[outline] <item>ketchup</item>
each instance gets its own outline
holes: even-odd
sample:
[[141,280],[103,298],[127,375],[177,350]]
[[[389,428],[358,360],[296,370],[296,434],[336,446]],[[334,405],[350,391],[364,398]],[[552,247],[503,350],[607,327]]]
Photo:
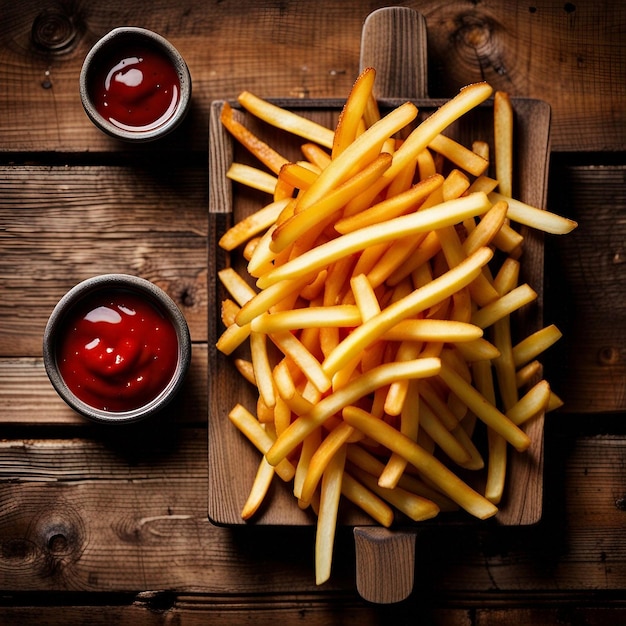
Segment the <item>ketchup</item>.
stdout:
[[152,130],[164,124],[173,116],[180,98],[180,82],[176,69],[164,54],[155,48],[146,45],[142,47],[133,46],[115,48],[100,59],[98,69],[90,86],[91,93],[96,109],[103,117],[116,126],[124,130],[137,132]]
[[57,359],[61,375],[72,392],[85,403],[95,408],[115,412],[128,411],[144,405],[158,396],[167,386],[175,371],[178,359],[178,342],[175,327],[155,306],[131,292],[119,290],[114,292],[89,296],[70,312],[65,324],[57,351]]

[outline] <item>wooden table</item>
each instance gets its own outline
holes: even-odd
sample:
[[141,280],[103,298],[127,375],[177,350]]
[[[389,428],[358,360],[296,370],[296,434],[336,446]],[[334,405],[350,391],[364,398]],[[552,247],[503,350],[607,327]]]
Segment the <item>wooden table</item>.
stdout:
[[[546,317],[560,326],[565,336],[546,361],[547,375],[567,406],[545,420],[545,512],[539,525],[525,528],[433,527],[419,537],[415,592],[400,604],[381,606],[365,603],[356,592],[352,530],[340,529],[332,581],[319,588],[314,584],[311,529],[219,528],[207,520],[207,320],[216,305],[207,295],[208,116],[210,103],[248,89],[262,96],[345,97],[358,71],[361,27],[366,16],[383,3],[347,1],[231,2],[90,0],[0,0],[0,624],[162,624],[312,623],[329,624],[421,623],[455,625],[522,624],[614,624],[626,622],[626,554],[622,532],[626,531],[626,274],[626,82],[625,5],[604,0],[570,2],[452,1],[403,2],[427,16],[430,97],[450,97],[464,84],[483,79],[513,95],[541,98],[553,105],[553,130],[549,207],[580,222],[573,235],[546,240]],[[91,426],[65,406],[50,386],[42,364],[41,339],[47,317],[62,294],[83,278],[112,271],[142,275],[165,289],[180,305],[190,325],[194,348],[192,367],[180,398],[163,417],[127,429]],[[166,35],[186,58],[193,78],[193,107],[183,127],[162,142],[137,148],[115,142],[92,127],[78,98],[78,76],[83,58],[96,39],[118,25],[141,25]]]

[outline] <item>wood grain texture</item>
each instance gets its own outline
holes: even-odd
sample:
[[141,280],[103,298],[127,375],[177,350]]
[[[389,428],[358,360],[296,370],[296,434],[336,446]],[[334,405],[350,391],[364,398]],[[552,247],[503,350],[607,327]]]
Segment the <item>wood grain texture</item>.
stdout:
[[[261,594],[270,586],[276,596],[315,592],[313,569],[313,531],[305,528],[219,528],[207,522],[205,505],[206,439],[204,429],[162,429],[158,433],[146,425],[118,436],[117,432],[62,439],[4,439],[0,444],[0,584],[4,594],[39,590],[75,592],[138,592],[144,590],[191,591],[221,595]],[[441,602],[486,594],[556,594],[571,588],[581,593],[623,589],[626,584],[626,553],[621,536],[626,525],[621,467],[626,461],[626,443],[623,438],[606,436],[575,438],[557,434],[548,442],[552,461],[549,468],[546,512],[540,525],[524,529],[498,528],[488,522],[456,527],[426,527],[417,539],[414,603],[437,596]],[[333,580],[318,591],[354,592],[354,548],[350,531],[339,533]],[[279,552],[275,542],[284,542]]]
[[0,168],[0,316],[0,356],[37,356],[41,354],[41,342],[46,322],[56,303],[68,289],[89,276],[114,272],[136,274],[154,282],[166,291],[180,307],[188,321],[193,341],[206,341],[207,299],[206,291],[207,177],[206,166],[184,161],[174,164],[145,156],[110,166],[96,165],[8,165]]
[[[377,1],[313,2],[221,2],[208,5],[201,0],[189,0],[173,5],[167,0],[153,2],[148,13],[142,5],[116,0],[47,4],[37,0],[1,0],[3,19],[0,25],[0,99],[15,103],[0,119],[0,143],[7,151],[118,151],[123,147],[93,128],[82,110],[78,94],[78,76],[83,59],[92,44],[110,29],[123,24],[139,24],[169,37],[186,59],[193,77],[193,108],[182,130],[163,144],[174,150],[205,150],[210,101],[233,97],[244,88],[271,97],[342,97],[358,74],[361,28],[368,13],[385,5]],[[625,82],[626,50],[622,42],[626,6],[607,0],[570,3],[495,1],[477,3],[416,0],[401,3],[424,14],[428,30],[429,96],[450,97],[463,85],[485,79],[513,95],[546,99],[554,109],[554,150],[625,150],[626,142]]]
[[[554,2],[408,0],[400,5],[421,10],[427,26],[427,95],[447,99],[465,84],[484,79],[515,96],[545,99],[552,109],[552,156],[548,207],[581,223],[568,238],[546,238],[545,319],[557,322],[566,335],[550,352],[545,370],[567,407],[546,421],[543,519],[532,527],[512,528],[495,525],[430,527],[418,536],[414,592],[406,601],[385,607],[368,604],[357,595],[352,529],[341,529],[331,582],[319,589],[313,583],[313,536],[310,528],[223,528],[207,521],[207,408],[217,400],[208,390],[215,279],[207,270],[207,255],[228,221],[228,196],[221,196],[221,212],[208,219],[209,196],[216,191],[208,177],[209,114],[213,101],[234,98],[242,89],[277,98],[344,98],[358,73],[361,30],[367,15],[384,5],[376,0],[220,2],[154,0],[149,5],[118,0],[0,0],[0,590],[0,624],[103,624],[161,625],[328,624],[468,626],[551,624],[607,626],[626,622],[625,477],[626,457],[624,371],[624,152],[626,148],[626,46],[623,39],[626,4],[609,0]],[[55,396],[41,364],[41,337],[48,314],[62,293],[82,278],[105,271],[128,271],[152,279],[167,290],[188,316],[194,340],[194,360],[183,392],[163,418],[117,430],[101,429],[78,418]],[[122,23],[145,26],[166,35],[185,56],[193,76],[193,106],[183,128],[162,142],[134,148],[107,138],[89,123],[78,98],[78,73],[87,50],[102,35]]]
[[[42,357],[1,357],[0,362],[0,427],[23,425],[45,427],[67,425],[88,425],[87,421],[67,406],[54,390],[46,374]],[[206,344],[193,344],[190,368],[179,394],[165,410],[161,419],[165,422],[173,421],[181,425],[195,424],[205,426],[208,412],[207,381],[209,379],[207,349]]]
[[566,213],[579,222],[579,226],[569,237],[553,239],[547,243],[546,297],[554,319],[564,332],[564,338],[551,354],[549,364],[556,388],[566,398],[566,410],[572,412],[617,412],[626,409],[626,303],[624,297],[626,286],[626,222],[626,167],[622,165],[575,166],[557,169],[558,183],[552,188],[553,210]]

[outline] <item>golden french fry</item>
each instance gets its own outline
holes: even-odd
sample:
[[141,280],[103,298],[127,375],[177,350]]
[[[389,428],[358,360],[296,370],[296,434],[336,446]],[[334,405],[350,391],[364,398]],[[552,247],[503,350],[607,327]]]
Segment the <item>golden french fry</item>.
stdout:
[[370,490],[365,487],[351,476],[348,472],[344,472],[342,483],[342,493],[345,497],[367,513],[376,521],[384,527],[389,527],[393,523],[394,515],[392,508]]
[[265,171],[242,163],[232,163],[226,173],[227,178],[234,181],[255,189],[265,192],[269,194],[273,194],[277,183],[277,178]]
[[319,144],[324,147],[331,148],[333,143],[334,134],[332,130],[288,110],[277,106],[263,99],[256,96],[248,91],[243,91],[237,98],[239,103],[252,114],[272,125]]
[[537,298],[537,294],[528,284],[524,283],[510,291],[496,300],[476,311],[472,316],[471,322],[483,329],[494,324],[498,320],[527,304],[533,301]]
[[241,515],[242,519],[247,520],[254,516],[264,499],[269,489],[271,483],[275,474],[275,468],[265,461],[265,457],[261,457],[261,459],[251,490],[242,510]]
[[281,211],[285,208],[290,199],[285,199],[268,204],[262,209],[251,214],[227,230],[218,241],[218,245],[225,250],[232,250],[245,242],[254,236],[268,229],[277,219]]
[[301,149],[303,155],[309,162],[317,166],[320,170],[325,168],[331,162],[331,156],[318,145],[314,143],[306,143],[301,145]]
[[232,267],[222,269],[218,273],[218,277],[224,286],[234,299],[240,306],[244,305],[256,295],[256,293],[252,287],[247,283],[245,279],[238,274]]
[[524,338],[512,348],[512,356],[516,368],[522,367],[542,353],[555,343],[562,337],[562,333],[553,323]]
[[474,176],[479,176],[483,174],[489,165],[488,161],[475,152],[464,146],[453,139],[442,134],[439,134],[430,141],[428,147],[442,155],[456,165]]
[[513,151],[514,113],[509,96],[506,92],[496,91],[494,95],[494,131],[495,163],[496,177],[498,181],[498,188],[503,195],[509,196],[513,196]]
[[324,473],[322,481],[318,519],[316,530],[315,557],[316,583],[320,585],[327,581],[330,577],[338,508],[340,499],[346,454],[345,444],[333,456]]
[[225,128],[232,134],[234,138],[244,146],[275,174],[278,175],[282,166],[289,161],[286,158],[278,153],[246,128],[243,124],[235,119],[233,108],[228,103],[224,103],[221,113],[220,119]]
[[265,334],[252,331],[250,334],[250,348],[255,378],[259,392],[266,406],[271,407],[275,407],[276,401],[272,373],[272,369],[267,349],[267,337]]
[[500,201],[504,201],[508,204],[507,217],[513,221],[550,234],[566,234],[577,228],[577,222],[568,218],[563,217],[549,211],[537,208],[520,201],[496,192],[492,192],[487,195],[493,203]]
[[334,135],[332,147],[332,158],[334,159],[353,143],[358,134],[359,125],[371,100],[376,71],[372,68],[365,68],[358,77],[353,86],[341,112],[339,118]]

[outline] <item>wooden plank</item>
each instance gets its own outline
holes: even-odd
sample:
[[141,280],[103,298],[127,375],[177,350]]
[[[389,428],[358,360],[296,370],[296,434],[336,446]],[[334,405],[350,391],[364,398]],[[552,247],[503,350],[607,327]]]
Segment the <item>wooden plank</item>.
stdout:
[[[42,357],[10,357],[0,359],[0,425],[29,425],[41,427],[67,425],[85,426],[90,424],[63,402],[52,386],[46,374]],[[178,395],[157,419],[161,421],[174,421],[179,424],[206,425],[208,406],[207,388],[208,372],[207,344],[193,344],[191,364],[185,381]]]
[[549,353],[548,369],[551,373],[556,391],[563,395],[567,412],[623,412],[626,408],[626,275],[624,270],[626,259],[626,166],[622,164],[572,165],[557,163],[553,168],[550,205],[553,210],[579,221],[579,227],[567,237],[546,239],[546,304],[550,317],[563,331],[564,339]]
[[4,356],[37,356],[41,354],[41,341],[47,319],[60,297],[75,284],[92,275],[115,272],[135,274],[152,281],[165,290],[180,307],[188,321],[193,341],[207,341],[206,247],[207,225],[207,164],[181,160],[172,164],[146,155],[130,162],[113,165],[29,165],[0,167],[0,330],[0,354]]
[[[0,442],[0,586],[4,593],[44,591],[107,592],[138,592],[144,590],[190,590],[217,595],[271,593],[275,596],[316,592],[313,570],[313,533],[310,528],[254,527],[232,529],[210,525],[206,515],[206,430],[151,427],[145,424],[134,429],[101,431],[95,439],[76,438],[37,440],[6,439]],[[529,594],[537,598],[550,593],[618,591],[626,587],[626,550],[621,539],[626,526],[623,471],[626,460],[626,438],[613,436],[574,437],[561,435],[548,442],[549,468],[544,519],[535,527],[498,527],[489,523],[455,527],[429,526],[418,539],[414,602],[451,602],[473,594]],[[332,581],[317,591],[354,591],[354,549],[350,529],[339,529]]]
[[[41,3],[32,1],[6,4],[0,29],[0,100],[15,102],[0,118],[0,145],[6,151],[119,151],[125,147],[96,130],[84,114],[78,96],[78,76],[83,58],[96,39],[120,24],[140,24],[168,36],[188,62],[193,80],[193,108],[183,128],[160,144],[176,151],[206,150],[208,112],[211,99],[232,98],[244,88],[272,97],[344,97],[358,72],[361,27],[368,14],[385,3],[350,0],[341,3],[317,2],[246,3],[241,0],[208,6],[201,0],[175,4],[160,0],[148,11],[120,0],[54,5],[43,10]],[[509,0],[469,5],[462,1],[414,0],[402,4],[419,10],[426,16],[428,33],[429,91],[430,97],[449,97],[465,84],[484,79],[516,96],[543,98],[552,105],[554,114],[553,148],[559,151],[622,150],[626,147],[623,73],[626,57],[621,29],[626,13],[626,5],[605,0],[570,3],[520,3]]]

